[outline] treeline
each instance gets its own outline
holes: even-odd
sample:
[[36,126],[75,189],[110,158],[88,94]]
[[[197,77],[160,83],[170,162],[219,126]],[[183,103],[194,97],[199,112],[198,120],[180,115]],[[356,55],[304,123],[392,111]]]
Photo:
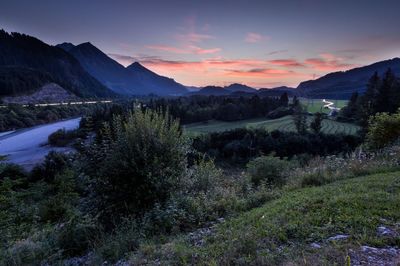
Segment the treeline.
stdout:
[[89,115],[93,113],[102,113],[111,108],[108,104],[75,105],[51,106],[41,107],[29,106],[25,107],[15,104],[11,104],[4,108],[0,108],[0,132],[35,126],[73,117]]
[[155,110],[159,109],[166,110],[168,109],[171,115],[179,119],[182,124],[205,121],[215,119],[225,121],[234,121],[265,116],[272,111],[282,106],[287,106],[288,104],[287,93],[286,98],[260,97],[256,95],[251,97],[214,96],[199,96],[184,97],[169,99],[163,98],[157,99],[153,99],[148,102],[148,107]]
[[259,156],[273,154],[281,158],[285,157],[302,156],[306,158],[317,156],[323,156],[335,154],[346,154],[352,151],[362,142],[358,136],[337,134],[333,135],[329,134],[305,132],[300,133],[294,132],[286,132],[276,131],[268,132],[262,129],[251,130],[253,129],[240,128],[235,130],[209,134],[196,137],[193,141],[193,145],[194,149],[201,153],[205,153],[218,161],[239,164],[247,163],[250,159]]
[[9,95],[16,96],[29,93],[32,93],[44,85],[53,81],[53,79],[47,73],[32,69],[23,67],[13,66],[0,66],[0,97]]
[[369,80],[365,94],[360,96],[358,93],[354,93],[351,97],[348,106],[342,109],[337,119],[359,123],[365,131],[368,125],[369,118],[377,113],[387,112],[388,113],[395,113],[400,106],[400,83],[399,79],[390,68],[389,68],[381,78],[376,71],[373,76]]

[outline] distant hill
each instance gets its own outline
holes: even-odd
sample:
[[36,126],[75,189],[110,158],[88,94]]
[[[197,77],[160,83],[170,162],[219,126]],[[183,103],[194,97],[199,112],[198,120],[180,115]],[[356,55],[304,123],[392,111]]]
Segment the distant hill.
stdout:
[[395,74],[400,75],[400,58],[391,59],[379,62],[366,66],[352,69],[347,71],[331,73],[315,80],[311,80],[300,83],[297,89],[304,97],[318,98],[341,99],[346,99],[350,98],[351,94],[356,91],[362,93],[365,91],[368,80],[376,70],[381,76],[389,67],[393,70]]
[[228,86],[223,87],[217,86],[207,86],[191,92],[188,94],[193,95],[214,95],[218,96],[223,95],[235,95],[240,96],[240,94],[258,93],[256,89],[242,84],[235,83]]
[[228,86],[225,86],[224,89],[233,92],[246,92],[255,93],[258,91],[254,88],[250,87],[246,85],[235,83]]
[[4,30],[0,30],[0,54],[1,80],[0,84],[1,95],[6,95],[11,96],[24,94],[26,92],[33,92],[50,82],[56,83],[66,90],[80,97],[105,97],[112,96],[115,94],[104,86],[84,70],[76,59],[61,49],[49,45],[33,37],[27,35],[16,33],[8,33]]
[[186,88],[188,91],[189,92],[195,92],[200,90],[201,88],[202,87],[190,86],[186,86]]
[[206,86],[197,91],[189,93],[191,95],[213,95],[217,96],[224,95],[228,95],[232,93],[232,91],[230,91],[224,88],[225,87],[213,86]]
[[148,94],[167,95],[182,94],[187,91],[186,87],[169,78],[161,76],[149,70],[136,62],[126,68],[114,60],[109,57],[99,49],[90,43],[89,42],[74,46],[68,43],[59,44],[57,46],[63,49],[75,57],[90,74],[116,93],[124,95],[141,95]]
[[277,97],[281,96],[284,92],[288,93],[289,98],[290,97],[297,96],[299,95],[298,92],[295,88],[284,86],[279,86],[281,87],[269,88],[262,88],[258,90],[258,94],[261,96],[270,96]]

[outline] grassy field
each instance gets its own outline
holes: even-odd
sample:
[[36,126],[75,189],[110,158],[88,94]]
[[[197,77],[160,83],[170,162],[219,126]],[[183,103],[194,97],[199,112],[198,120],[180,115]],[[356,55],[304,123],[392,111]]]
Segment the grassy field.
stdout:
[[[321,112],[325,113],[329,113],[329,109],[326,108],[326,109],[322,107],[325,105],[322,101],[322,99],[312,99],[300,98],[300,102],[305,106],[307,111],[311,113]],[[347,100],[333,100],[325,99],[328,101],[333,102],[335,107],[342,108],[346,106],[348,102]]]
[[[165,254],[172,254],[178,264],[221,265],[350,265],[348,254],[364,245],[376,247],[395,246],[400,245],[400,238],[379,236],[376,232],[379,226],[383,225],[390,228],[395,228],[400,220],[400,172],[391,172],[364,176],[340,181],[319,187],[305,188],[286,192],[279,198],[266,203],[260,207],[244,213],[217,226],[214,233],[210,236],[205,238],[204,244],[198,247],[189,245],[190,240],[182,238],[158,247],[154,250],[165,250]],[[340,234],[345,235],[345,239],[333,241],[327,239]],[[318,248],[312,247],[313,242]]]
[[[311,264],[320,257],[324,257],[329,260],[329,256],[335,256],[337,263],[345,264],[346,247],[365,244],[374,246],[399,245],[400,239],[386,239],[376,234],[377,227],[383,223],[387,226],[394,226],[396,222],[400,220],[400,172],[365,176],[335,183],[320,187],[308,188],[289,193],[279,199],[266,204],[226,223],[218,228],[216,236],[208,240],[206,246],[198,250],[199,254],[206,254],[207,260],[229,262],[241,258],[246,262],[257,260],[261,263],[267,261],[279,263],[286,259],[291,260],[302,260],[309,256],[308,260]],[[327,238],[343,233],[349,236],[347,240],[336,243],[326,243]],[[333,244],[327,250],[321,249],[316,251],[309,246],[312,242],[324,245]],[[298,248],[292,249],[297,245],[303,246],[303,250]]]
[[[269,131],[277,130],[286,131],[295,131],[295,127],[293,121],[292,116],[287,116],[277,119],[270,120],[265,118],[261,118],[238,121],[232,122],[228,122],[213,120],[206,122],[189,124],[184,126],[184,129],[191,135],[214,132],[219,132],[233,129],[238,128],[263,128]],[[322,123],[322,130],[324,133],[335,134],[340,133],[351,134],[355,134],[359,128],[355,124],[343,123],[328,119],[324,119]],[[313,118],[311,116],[308,119],[310,123]]]

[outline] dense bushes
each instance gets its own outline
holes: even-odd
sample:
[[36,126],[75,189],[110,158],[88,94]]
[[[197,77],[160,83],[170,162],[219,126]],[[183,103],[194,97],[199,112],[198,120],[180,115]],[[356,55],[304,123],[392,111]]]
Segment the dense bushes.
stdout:
[[262,183],[272,186],[281,185],[286,182],[285,170],[286,172],[290,164],[286,160],[282,160],[278,158],[271,156],[262,156],[250,161],[247,165],[247,170],[252,182],[256,185],[260,185]]
[[387,145],[395,141],[400,138],[400,110],[396,113],[391,115],[387,113],[379,113],[372,117],[370,119],[368,128],[367,139],[366,141],[370,148],[377,149],[382,148]]
[[179,123],[171,117],[168,113],[164,114],[148,110],[143,112],[137,111],[128,115],[124,121],[121,117],[116,117],[113,122],[104,128],[102,135],[102,144],[94,144],[86,158],[85,172],[92,177],[96,196],[97,210],[101,212],[103,218],[108,219],[130,213],[137,213],[152,207],[156,204],[163,204],[178,187],[186,167],[186,155],[188,151],[187,142],[180,131]]
[[104,104],[76,105],[51,106],[41,107],[29,106],[25,107],[15,104],[10,104],[5,108],[0,108],[0,132],[9,130],[13,130],[53,122],[68,118],[87,115],[93,113],[99,113],[101,109],[103,114],[110,110],[112,105]]
[[53,146],[62,147],[64,147],[71,143],[71,142],[79,136],[79,132],[76,130],[67,131],[64,129],[60,129],[55,132],[49,135],[48,139],[48,143]]
[[[165,98],[151,100],[147,103],[147,107],[155,110],[159,109],[166,110],[168,109],[172,116],[180,119],[181,123],[183,124],[206,121],[212,119],[216,119],[224,121],[234,121],[265,116],[272,111],[281,106],[286,106],[287,102],[278,100],[280,98],[252,96],[251,97],[223,96],[198,96],[182,97],[175,99],[163,99]],[[290,112],[289,108],[286,112]]]
[[264,130],[240,129],[233,130],[196,137],[192,145],[198,152],[206,153],[220,161],[229,161],[233,163],[245,164],[252,158],[265,154],[269,154],[273,152],[279,157],[290,157],[307,153],[314,156],[319,155],[323,156],[331,154],[349,153],[360,144],[360,140],[357,136],[336,134],[334,135],[307,133],[302,134],[290,132],[282,132],[278,131],[268,132]]
[[66,169],[71,166],[71,158],[68,157],[68,155],[51,151],[45,158],[44,162],[34,167],[31,172],[29,177],[31,181],[45,180],[46,182],[50,182],[54,180],[55,176],[59,173],[63,172]]

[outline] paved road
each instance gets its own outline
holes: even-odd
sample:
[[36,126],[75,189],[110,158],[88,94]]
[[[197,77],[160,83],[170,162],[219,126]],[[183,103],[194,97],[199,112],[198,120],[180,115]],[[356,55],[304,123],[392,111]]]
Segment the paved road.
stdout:
[[324,104],[325,102],[324,108],[329,108],[327,109],[339,111],[341,109],[333,106],[335,104],[332,102],[328,101],[324,99],[323,100],[322,100]]
[[50,134],[60,129],[64,128],[67,130],[77,129],[81,118],[77,118],[44,125],[26,129],[18,130],[12,133],[6,135],[0,136],[0,155],[7,155],[7,161],[21,165],[25,168],[29,170],[37,163],[41,161],[47,155],[49,151],[53,150],[66,152],[72,150],[69,148],[58,148],[45,145]]
[[[112,103],[112,101],[110,100],[102,100],[100,101],[86,101],[68,102],[50,103],[33,104],[34,106],[39,107],[53,106],[72,105],[80,105],[89,104],[108,103]],[[6,108],[9,106],[5,105],[0,105],[0,108]],[[26,104],[22,104],[23,107],[27,107],[30,105]]]

